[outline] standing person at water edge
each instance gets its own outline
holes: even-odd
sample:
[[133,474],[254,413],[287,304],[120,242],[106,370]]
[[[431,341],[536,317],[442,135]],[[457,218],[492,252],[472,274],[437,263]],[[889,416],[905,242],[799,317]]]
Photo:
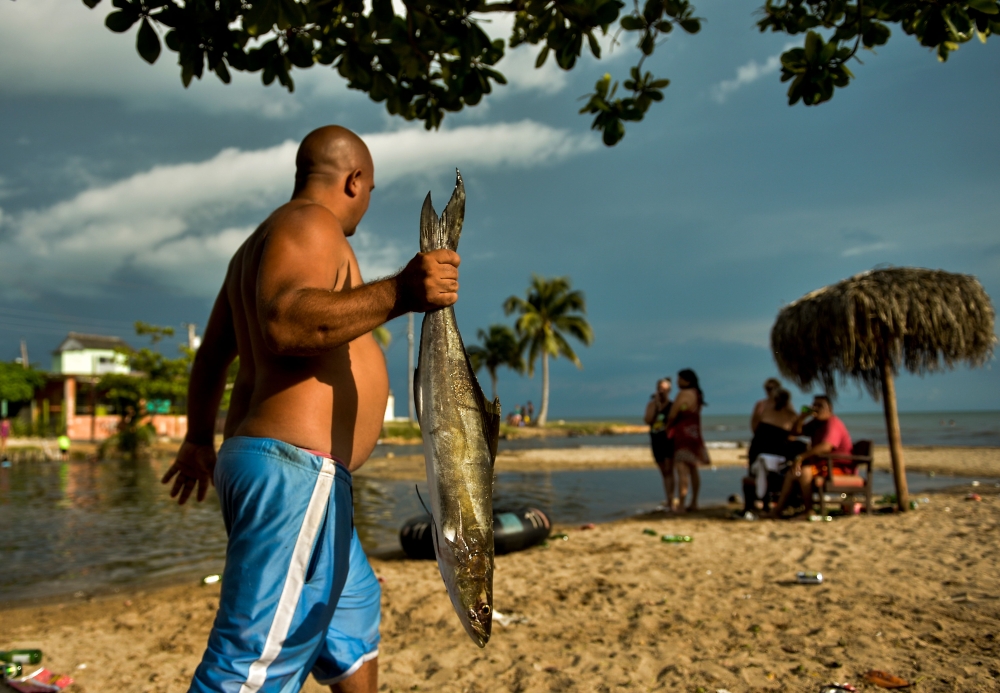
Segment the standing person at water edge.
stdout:
[[[379,436],[388,395],[388,380],[384,356],[370,333],[375,327],[409,311],[425,312],[457,302],[459,256],[448,249],[419,254],[395,277],[364,284],[349,239],[368,208],[374,177],[372,158],[362,139],[344,128],[329,126],[310,133],[298,149],[293,199],[273,212],[234,254],[193,364],[189,389],[189,433],[163,482],[175,479],[171,493],[183,504],[196,487],[201,501],[214,475],[229,539],[218,613],[202,661],[194,675],[190,691],[238,693],[299,691],[309,673],[336,692],[376,692],[381,591],[353,527],[351,474],[366,461]],[[240,364],[225,425],[225,439],[217,458],[213,445],[214,420],[225,387],[227,367],[238,355]]]
[[708,465],[710,461],[707,450],[702,437],[700,411],[706,405],[696,372],[686,369],[679,372],[677,379],[680,391],[671,408],[667,421],[668,438],[673,442],[673,461],[680,480],[681,492],[678,509],[683,512],[686,493],[686,479],[690,478],[692,495],[690,504],[685,508],[689,511],[697,510],[697,503],[700,485],[699,465]]
[[644,416],[644,422],[650,426],[650,435],[653,458],[662,475],[666,499],[663,509],[670,511],[673,509],[674,487],[674,473],[672,443],[667,437],[666,422],[672,403],[670,399],[670,393],[672,386],[670,378],[662,378],[657,381],[656,390],[647,404]]
[[11,432],[11,426],[9,418],[5,417],[0,420],[0,457],[6,458],[7,442]]

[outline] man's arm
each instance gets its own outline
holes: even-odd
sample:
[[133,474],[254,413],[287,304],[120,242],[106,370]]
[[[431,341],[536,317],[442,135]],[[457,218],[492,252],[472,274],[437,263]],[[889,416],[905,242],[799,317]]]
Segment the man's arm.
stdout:
[[270,233],[261,259],[257,283],[258,316],[267,345],[275,353],[285,355],[310,355],[328,351],[349,342],[398,316],[411,311],[421,312],[454,304],[457,300],[459,256],[451,250],[441,250],[416,255],[398,275],[352,288],[350,270],[353,254],[334,216],[319,205],[309,205],[289,212]]
[[216,459],[214,444],[214,433],[216,417],[225,386],[227,369],[237,354],[237,348],[230,305],[224,284],[217,298],[204,333],[202,343],[195,355],[188,386],[188,432],[175,460],[162,479],[162,483],[174,482],[170,495],[178,498],[179,504],[183,505],[197,486],[197,501],[202,501],[212,480]]
[[189,382],[188,397],[188,429],[186,440],[196,444],[213,444],[219,406],[225,389],[227,370],[238,354],[231,305],[224,285],[217,298],[204,333],[202,343],[195,355]]

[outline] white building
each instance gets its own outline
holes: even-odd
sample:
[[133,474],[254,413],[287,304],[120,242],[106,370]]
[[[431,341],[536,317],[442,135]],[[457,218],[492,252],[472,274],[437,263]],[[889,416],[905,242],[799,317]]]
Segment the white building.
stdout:
[[130,346],[119,337],[85,334],[70,332],[67,337],[53,353],[52,372],[65,375],[98,376],[110,373],[128,374],[130,371],[127,357],[120,350],[129,350]]

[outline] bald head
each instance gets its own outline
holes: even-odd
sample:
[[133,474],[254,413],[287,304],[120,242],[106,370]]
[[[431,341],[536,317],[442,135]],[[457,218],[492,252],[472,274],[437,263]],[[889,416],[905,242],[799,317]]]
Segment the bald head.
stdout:
[[340,126],[330,125],[314,130],[305,137],[298,150],[296,160],[296,191],[301,190],[311,178],[327,178],[331,184],[354,171],[370,172],[373,168],[371,156],[365,143],[353,132]]

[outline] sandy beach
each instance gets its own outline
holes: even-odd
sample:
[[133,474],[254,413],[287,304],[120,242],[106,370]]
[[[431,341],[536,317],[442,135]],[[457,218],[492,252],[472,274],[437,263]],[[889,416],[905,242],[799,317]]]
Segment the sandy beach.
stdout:
[[[492,641],[480,651],[462,631],[433,562],[372,558],[373,567],[384,582],[380,691],[499,691],[817,691],[821,683],[846,680],[866,691],[861,675],[877,668],[916,682],[918,691],[1000,691],[1000,487],[986,481],[935,494],[914,513],[845,518],[823,523],[726,520],[723,507],[680,518],[646,517],[584,529],[559,526],[570,538],[496,559],[495,609],[508,619],[506,627],[495,623]],[[124,590],[116,595],[0,611],[0,648],[38,646],[46,653],[45,666],[76,677],[75,692],[184,692],[201,655],[217,604],[218,586],[182,585],[165,588]],[[643,463],[639,450],[595,448],[563,457],[551,450],[503,455],[497,463],[500,471],[545,460],[554,465],[615,458],[622,465]],[[997,451],[977,451],[929,453],[924,461],[941,473],[999,468]],[[822,571],[827,580],[820,587],[795,584],[796,571]],[[668,544],[642,530],[693,536],[691,544]],[[964,499],[971,489],[983,496],[981,502]],[[923,451],[907,451],[913,467]],[[325,691],[310,680],[303,691]]]

